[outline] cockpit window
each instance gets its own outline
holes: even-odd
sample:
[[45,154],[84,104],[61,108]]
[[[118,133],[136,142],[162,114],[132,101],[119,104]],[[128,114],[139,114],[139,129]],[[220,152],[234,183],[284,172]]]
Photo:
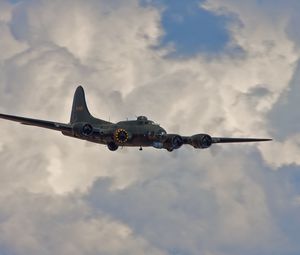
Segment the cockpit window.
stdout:
[[166,133],[164,130],[159,130],[158,134],[163,135],[167,134]]
[[158,132],[156,134],[156,136],[160,139],[164,139],[166,136],[166,131],[162,129],[158,130]]

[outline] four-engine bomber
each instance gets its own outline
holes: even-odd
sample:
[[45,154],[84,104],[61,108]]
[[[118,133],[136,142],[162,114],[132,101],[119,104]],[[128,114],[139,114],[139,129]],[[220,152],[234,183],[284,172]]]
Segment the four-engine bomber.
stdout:
[[187,144],[199,149],[205,149],[216,143],[254,142],[268,141],[272,139],[248,138],[235,138],[213,137],[207,134],[198,134],[191,136],[183,136],[176,134],[169,134],[159,125],[150,120],[144,116],[140,116],[135,120],[130,120],[113,123],[96,118],[91,115],[88,109],[83,88],[80,85],[76,90],[74,97],[70,122],[67,124],[49,121],[34,119],[3,114],[0,114],[0,118],[18,122],[25,125],[30,125],[60,131],[67,136],[85,140],[96,143],[107,145],[108,149],[115,152],[121,146],[133,146],[140,147],[140,151],[144,147],[153,147],[159,149],[165,149],[171,152],[175,149],[179,149],[182,145]]

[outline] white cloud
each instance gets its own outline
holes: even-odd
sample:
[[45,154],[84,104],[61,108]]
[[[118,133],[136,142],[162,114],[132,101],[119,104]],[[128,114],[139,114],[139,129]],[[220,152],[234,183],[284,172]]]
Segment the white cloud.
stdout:
[[300,153],[300,134],[297,134],[282,142],[280,142],[274,141],[273,145],[264,145],[262,146],[263,150],[262,150],[264,157],[270,165],[274,167],[275,169],[281,167],[285,165],[293,165],[291,164],[299,165],[300,163],[299,157]]
[[[249,127],[253,130],[263,130],[266,120],[266,116],[261,114],[268,113],[276,107],[282,109],[282,100],[290,100],[285,98],[286,92],[290,90],[297,74],[297,68],[299,56],[299,52],[295,46],[295,41],[291,40],[287,32],[293,28],[291,21],[294,11],[298,6],[297,2],[291,1],[290,4],[282,4],[280,1],[270,4],[263,3],[259,6],[253,2],[243,1],[240,5],[230,0],[221,2],[212,0],[205,3],[204,7],[210,10],[214,10],[220,13],[227,14],[231,12],[238,17],[241,22],[239,25],[230,27],[232,33],[233,41],[245,51],[246,62],[243,58],[237,70],[233,67],[230,70],[236,73],[236,75],[230,73],[230,79],[233,83],[234,89],[246,92],[248,95],[239,94],[234,109],[230,109],[231,114],[235,112],[234,119],[237,120],[236,116],[240,116],[236,125],[242,123],[246,124],[242,131]],[[288,138],[295,148],[293,151],[287,150],[285,154],[279,153],[285,145],[286,141],[266,145],[259,147],[262,149],[272,148],[275,153],[275,147],[278,153],[272,154],[262,151],[264,155],[270,154],[267,159],[270,164],[278,167],[283,164],[292,164],[296,162],[290,158],[296,158],[299,153],[292,153],[297,151],[299,147],[295,142],[292,136]],[[261,86],[266,90],[265,96],[261,96],[249,93]],[[270,123],[269,133],[277,128],[278,120]],[[282,119],[280,111],[278,109],[274,118]],[[297,101],[297,94],[291,94],[290,98]],[[293,111],[291,104],[287,112]],[[235,76],[242,81],[231,79]],[[288,125],[296,125],[293,123],[284,122]],[[278,129],[281,128],[282,124],[278,124]],[[298,93],[294,89],[293,93]]]
[[[277,251],[288,251],[290,246],[298,248],[280,228],[280,223],[269,205],[275,198],[265,191],[271,184],[265,176],[271,167],[277,168],[285,164],[299,164],[298,133],[281,142],[277,141],[257,147],[256,145],[216,146],[210,151],[197,151],[186,147],[175,154],[145,148],[143,152],[130,148],[111,153],[104,147],[64,137],[58,133],[1,121],[0,138],[1,189],[0,212],[0,246],[15,254],[70,254],[200,254],[222,254],[259,253],[272,254]],[[138,1],[26,1],[13,7],[5,1],[0,2],[0,46],[1,112],[68,122],[72,97],[77,84],[85,85],[88,103],[93,114],[106,119],[110,116],[113,121],[140,114],[147,115],[171,132],[187,134],[207,132],[217,136],[268,136],[272,131],[267,116],[290,85],[299,55],[291,34],[286,33],[291,23],[287,12],[277,16],[254,3],[210,0],[205,2],[205,8],[217,13],[230,13],[236,16],[229,28],[233,44],[244,51],[236,55],[230,51],[210,58],[200,55],[185,59],[172,59],[164,57],[168,49],[154,49],[163,33],[160,23],[160,11],[152,7],[141,7]]]

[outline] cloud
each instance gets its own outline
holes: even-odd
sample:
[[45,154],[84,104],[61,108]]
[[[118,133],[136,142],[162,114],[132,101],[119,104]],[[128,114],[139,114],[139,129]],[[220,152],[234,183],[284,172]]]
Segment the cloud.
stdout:
[[[257,6],[256,4],[243,2],[243,4],[237,5],[231,1],[223,1],[221,5],[216,1],[208,1],[204,6],[206,8],[220,12],[232,12],[238,17],[241,22],[238,26],[231,26],[233,39],[242,49],[247,49],[247,62],[248,66],[242,69],[249,73],[244,76],[244,80],[255,88],[263,84],[263,88],[268,90],[268,93],[253,102],[250,101],[243,106],[239,105],[236,109],[240,111],[245,107],[249,109],[257,109],[251,115],[253,120],[263,112],[267,113],[271,118],[269,122],[269,132],[275,135],[275,139],[280,138],[285,133],[284,128],[289,129],[290,136],[287,137],[296,149],[297,145],[293,140],[293,134],[290,132],[292,128],[294,134],[299,132],[297,121],[293,123],[292,119],[294,119],[296,113],[292,113],[294,108],[293,103],[297,97],[297,88],[294,84],[297,80],[297,68],[299,56],[298,50],[295,47],[295,41],[293,41],[287,32],[293,29],[292,22],[294,15],[292,9],[297,9],[299,3],[293,2],[289,5],[284,5],[277,0],[274,5],[269,6],[267,1],[263,1],[261,5]],[[282,149],[284,142],[265,145],[259,148],[264,148],[263,155],[266,155],[267,149],[269,155],[268,160],[272,165],[277,163],[277,167],[283,164],[293,164],[294,162],[289,160],[291,151],[284,156],[282,153],[272,154],[272,148],[276,148],[279,153]],[[249,13],[249,9],[256,12],[255,19]],[[290,99],[285,96],[288,92]],[[248,127],[250,123],[245,119]],[[289,102],[287,106],[283,105],[287,102]],[[275,15],[277,20],[272,19]],[[290,157],[297,157],[296,154]],[[252,100],[256,97],[251,96]]]
[[136,235],[126,226],[109,216],[99,212],[96,216],[80,199],[72,197],[55,197],[43,195],[34,195],[20,190],[13,195],[1,199],[1,203],[7,205],[0,210],[2,217],[0,230],[1,236],[0,247],[5,247],[8,254],[21,254],[25,252],[27,254],[100,254],[155,254],[160,255],[164,253],[151,247],[147,241]]
[[[298,129],[291,132],[287,125],[276,128],[279,112],[287,112],[298,96],[288,94],[288,90],[294,91],[299,53],[295,46],[294,23],[289,9],[277,16],[279,6],[269,9],[256,3],[208,0],[202,6],[209,12],[234,16],[226,26],[232,39],[226,49],[217,55],[197,54],[184,58],[168,58],[169,48],[158,48],[165,30],[161,25],[161,10],[149,5],[142,5],[137,1],[75,1],[25,1],[14,5],[1,0],[0,17],[0,64],[1,112],[68,122],[74,90],[79,83],[84,85],[90,110],[94,115],[115,121],[142,114],[158,122],[170,132],[189,134],[205,132],[218,136],[268,136],[277,133],[282,139],[265,145],[234,145],[214,146],[211,150],[197,151],[187,147],[175,154],[148,148],[141,152],[132,148],[111,153],[104,147],[64,137],[58,133],[1,121],[0,138],[1,188],[0,211],[0,250],[9,254],[47,254],[51,253],[66,254],[217,254],[272,254],[276,253],[295,254],[300,249],[294,237],[298,231],[284,230],[285,216],[296,219],[298,191],[286,189],[277,179],[285,180],[288,186],[295,170],[283,170],[282,166],[299,165]],[[281,103],[286,94],[292,101],[282,108]],[[280,194],[282,203],[277,203],[276,194]],[[236,47],[241,51],[231,51]]]
[[[211,156],[206,159],[201,158],[202,163],[206,165],[200,169],[196,161],[186,153],[187,160],[183,162],[179,159],[168,164],[163,173],[159,177],[137,182],[125,189],[112,191],[108,188],[112,185],[107,181],[100,180],[93,185],[93,189],[88,193],[91,206],[98,210],[103,210],[131,226],[135,231],[171,254],[176,251],[189,254],[196,254],[200,250],[212,251],[223,246],[228,248],[223,250],[224,254],[229,254],[233,247],[241,252],[255,248],[267,251],[270,245],[269,251],[277,249],[270,244],[280,237],[272,219],[271,213],[266,205],[264,192],[261,186],[246,172],[257,171],[255,165],[247,166],[243,165],[237,160],[228,162],[227,153],[223,156],[219,156],[215,162]],[[153,164],[148,164],[140,170],[147,173],[151,171]],[[220,171],[226,171],[226,177],[220,175]]]

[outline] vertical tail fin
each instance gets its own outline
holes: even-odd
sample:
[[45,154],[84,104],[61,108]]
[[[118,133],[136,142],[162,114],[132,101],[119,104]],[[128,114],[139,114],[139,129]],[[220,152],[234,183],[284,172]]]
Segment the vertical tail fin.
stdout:
[[93,118],[89,111],[86,103],[84,90],[82,86],[78,86],[74,95],[70,123],[88,121]]
[[101,119],[95,118],[91,115],[89,111],[86,103],[84,90],[82,86],[78,86],[75,92],[74,96],[72,109],[70,123],[72,124],[78,122],[87,122],[91,124],[105,125],[106,124],[113,124],[113,123],[105,121]]

